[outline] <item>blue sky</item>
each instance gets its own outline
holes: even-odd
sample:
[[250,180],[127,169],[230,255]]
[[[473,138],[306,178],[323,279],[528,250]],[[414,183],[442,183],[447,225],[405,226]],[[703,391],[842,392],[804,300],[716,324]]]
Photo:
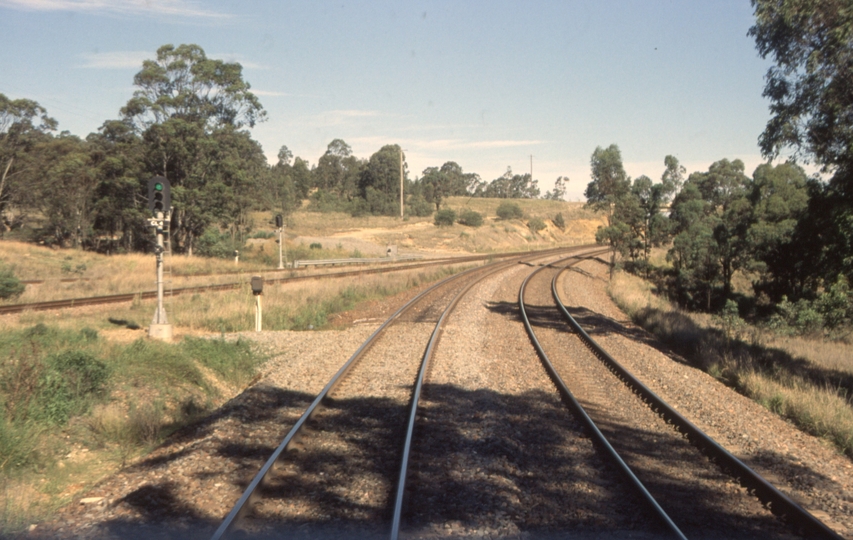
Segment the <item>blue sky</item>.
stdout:
[[756,141],[770,114],[761,95],[769,62],[759,58],[747,32],[753,21],[749,0],[681,1],[676,0],[355,2],[344,0],[330,2],[143,0],[0,0],[0,94],[39,101],[59,123],[59,128],[83,137],[117,115],[134,91],[133,76],[162,44],[198,43],[210,57],[242,63],[246,79],[268,112],[268,120],[251,131],[272,162],[282,144],[314,165],[334,137],[346,140],[358,157],[367,158],[385,144],[400,144],[405,149],[411,177],[451,159],[490,182],[510,167],[516,172],[529,172],[532,154],[533,172],[544,194],[561,174],[570,178],[567,198],[579,201],[589,180],[589,159],[596,146],[619,145],[629,175],[660,179],[666,154],[675,155],[690,171],[703,170],[721,158],[742,159],[749,175],[762,160]]

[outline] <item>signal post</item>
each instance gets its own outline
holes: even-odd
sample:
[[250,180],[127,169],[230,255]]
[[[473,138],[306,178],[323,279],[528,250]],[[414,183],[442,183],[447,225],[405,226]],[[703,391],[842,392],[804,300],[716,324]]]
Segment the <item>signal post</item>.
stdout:
[[278,240],[279,248],[279,263],[278,268],[283,269],[284,267],[282,255],[283,243],[283,229],[284,225],[283,221],[283,217],[280,213],[275,216],[275,224],[278,230],[278,234],[279,236]]
[[149,328],[149,337],[166,341],[171,341],[173,334],[172,325],[168,323],[163,303],[164,295],[163,271],[164,233],[166,225],[170,220],[170,182],[164,177],[158,176],[150,179],[148,185],[149,208],[154,217],[148,219],[149,225],[155,229],[156,239],[155,251],[156,259],[157,293],[157,306]]

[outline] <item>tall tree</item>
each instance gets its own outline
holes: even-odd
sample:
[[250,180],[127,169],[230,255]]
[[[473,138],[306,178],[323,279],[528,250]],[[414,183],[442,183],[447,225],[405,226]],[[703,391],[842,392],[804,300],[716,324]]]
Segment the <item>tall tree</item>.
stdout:
[[401,153],[401,147],[397,144],[384,146],[370,157],[362,172],[359,183],[359,191],[361,196],[367,203],[368,212],[375,215],[398,215],[399,211],[401,156],[403,160],[403,172],[404,186],[408,170],[405,160],[405,155]]
[[117,250],[129,251],[146,249],[151,242],[151,235],[146,233],[147,201],[145,194],[147,179],[145,171],[143,142],[127,123],[113,120],[105,122],[97,133],[90,134],[87,138],[91,160],[97,182],[93,203],[93,227],[95,236],[90,246],[96,250],[110,252]]
[[15,202],[18,196],[27,196],[27,182],[24,177],[28,171],[33,171],[32,152],[36,144],[46,141],[47,133],[56,129],[57,121],[47,115],[47,111],[35,101],[24,99],[12,100],[0,92],[0,216],[4,229],[8,230],[13,224],[11,217],[7,213],[8,207]]
[[520,175],[513,173],[511,167],[507,167],[506,172],[500,177],[495,179],[480,191],[474,193],[480,196],[494,198],[537,198],[540,193],[538,186],[538,181],[533,179],[529,173]]
[[672,261],[679,278],[679,286],[683,294],[690,296],[690,291],[704,290],[706,308],[711,310],[711,296],[717,280],[722,287],[722,298],[729,297],[731,290],[731,281],[735,271],[745,267],[750,259],[749,229],[752,222],[752,208],[748,198],[750,179],[743,174],[744,166],[740,160],[731,161],[724,159],[712,164],[707,172],[692,173],[673,202],[671,212],[675,238],[668,257]]
[[565,196],[567,191],[567,187],[565,186],[569,183],[569,178],[565,176],[559,176],[555,182],[555,187],[553,191],[548,190],[542,198],[548,200],[559,200],[557,201],[565,200]]
[[591,176],[592,180],[587,186],[585,193],[587,201],[586,205],[596,211],[606,211],[609,221],[612,216],[613,207],[618,199],[627,194],[630,190],[631,182],[624,169],[622,162],[621,153],[617,145],[611,144],[607,149],[597,147],[591,156]]
[[[607,225],[605,229],[613,227],[619,221],[614,219],[614,212],[617,202],[629,194],[631,183],[622,163],[621,153],[617,145],[612,144],[606,149],[597,146],[591,157],[591,176],[592,180],[587,186],[585,193],[587,200],[586,206],[597,211],[605,211],[607,218]],[[607,240],[614,249],[611,256],[611,278],[615,265],[615,256],[617,251],[624,252],[616,244],[622,242],[621,238],[627,233],[621,225],[614,232],[605,234],[601,238]]]
[[294,167],[289,164],[294,155],[283,145],[278,154],[279,159],[276,165],[270,168],[265,188],[271,196],[262,200],[262,207],[266,210],[281,214],[286,217],[292,213],[301,206],[302,200],[300,189],[295,179]]
[[266,114],[256,96],[250,92],[250,86],[243,78],[240,64],[208,59],[201,47],[194,45],[164,45],[158,49],[156,60],[145,60],[141,71],[134,76],[134,83],[138,88],[121,112],[125,121],[132,125],[142,136],[146,150],[146,164],[149,174],[162,174],[171,181],[173,208],[171,227],[174,248],[192,253],[193,241],[224,211],[237,205],[242,208],[246,205],[234,199],[241,194],[230,189],[241,175],[228,165],[217,162],[218,157],[228,156],[230,164],[241,160],[240,156],[254,153],[246,139],[248,135],[240,130],[265,119]]
[[779,266],[777,276],[788,275],[785,280],[801,294],[816,294],[820,287],[830,287],[842,273],[849,280],[853,279],[853,239],[850,232],[853,221],[853,95],[850,90],[853,77],[853,8],[848,0],[752,0],[756,21],[748,33],[755,38],[758,53],[764,58],[771,58],[774,64],[767,72],[764,96],[769,99],[771,116],[759,140],[763,154],[772,159],[786,149],[792,150],[794,159],[817,164],[831,178],[825,183],[815,181],[809,186],[810,202],[791,236],[799,251],[789,251],[791,267],[803,270],[793,273]]
[[93,208],[94,193],[97,186],[96,169],[92,164],[89,143],[64,131],[60,136],[46,140],[38,149],[39,161],[38,180],[29,187],[36,196],[34,202],[45,220],[45,224],[41,231],[41,239],[47,243],[67,247],[80,247],[92,234]]
[[435,211],[441,210],[441,204],[451,191],[451,178],[438,167],[427,167],[423,172],[420,181],[422,188],[422,193],[426,201],[435,205]]
[[324,155],[319,158],[317,166],[313,172],[314,180],[314,187],[336,195],[343,200],[349,200],[358,195],[359,181],[363,166],[362,162],[352,154],[350,146],[341,139],[335,139],[330,142]]

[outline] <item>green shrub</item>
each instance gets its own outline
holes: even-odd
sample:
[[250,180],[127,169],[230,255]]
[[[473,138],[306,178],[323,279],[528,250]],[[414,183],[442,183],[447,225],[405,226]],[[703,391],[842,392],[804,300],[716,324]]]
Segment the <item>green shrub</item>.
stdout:
[[73,414],[81,414],[87,410],[93,398],[103,394],[110,371],[105,364],[85,352],[73,350],[67,350],[47,359],[46,366],[41,375],[36,399],[31,408],[31,413],[38,419],[45,420],[53,424],[64,425]]
[[558,227],[561,231],[565,231],[566,224],[564,219],[562,215],[562,213],[558,213],[553,219],[552,221],[556,227]]
[[546,225],[542,219],[538,218],[531,218],[528,223],[528,227],[533,233],[537,233],[542,230],[546,228]]
[[418,217],[426,217],[432,215],[434,210],[433,204],[428,202],[423,196],[416,196],[411,198],[407,207],[407,215]]
[[345,198],[339,196],[335,193],[330,192],[320,189],[310,195],[310,201],[307,210],[313,212],[345,212],[349,213],[353,210],[352,203]]
[[21,283],[10,268],[0,267],[0,299],[5,299],[16,298],[24,292],[25,288],[25,284]]
[[502,220],[519,219],[523,218],[523,212],[518,204],[511,202],[503,202],[498,207],[496,211],[497,216]]
[[318,250],[322,249],[322,245],[323,244],[319,243],[314,242],[316,243],[312,243],[309,245],[309,249],[316,250],[314,249]]
[[435,213],[434,223],[438,226],[452,226],[456,220],[457,216],[455,211],[446,207],[445,209],[442,209]]
[[185,337],[181,343],[181,348],[190,356],[197,359],[224,379],[233,384],[243,385],[249,382],[254,376],[257,368],[261,361],[260,357],[254,355],[250,347],[250,343],[245,340],[239,339],[235,342],[229,342],[219,339],[205,339]]
[[231,258],[235,249],[242,250],[245,248],[241,245],[235,244],[230,234],[226,232],[220,232],[217,227],[209,227],[204,232],[197,240],[195,248],[198,254],[206,257],[227,258]]
[[483,216],[479,213],[469,209],[465,209],[460,215],[457,220],[457,222],[463,225],[473,227],[480,227],[483,223]]

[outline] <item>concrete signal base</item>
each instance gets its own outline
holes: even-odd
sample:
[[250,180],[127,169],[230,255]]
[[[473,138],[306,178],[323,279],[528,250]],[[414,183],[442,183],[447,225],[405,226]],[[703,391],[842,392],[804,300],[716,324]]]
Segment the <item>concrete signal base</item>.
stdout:
[[160,340],[165,341],[171,341],[173,336],[173,328],[171,324],[156,324],[152,323],[149,328],[149,337]]

